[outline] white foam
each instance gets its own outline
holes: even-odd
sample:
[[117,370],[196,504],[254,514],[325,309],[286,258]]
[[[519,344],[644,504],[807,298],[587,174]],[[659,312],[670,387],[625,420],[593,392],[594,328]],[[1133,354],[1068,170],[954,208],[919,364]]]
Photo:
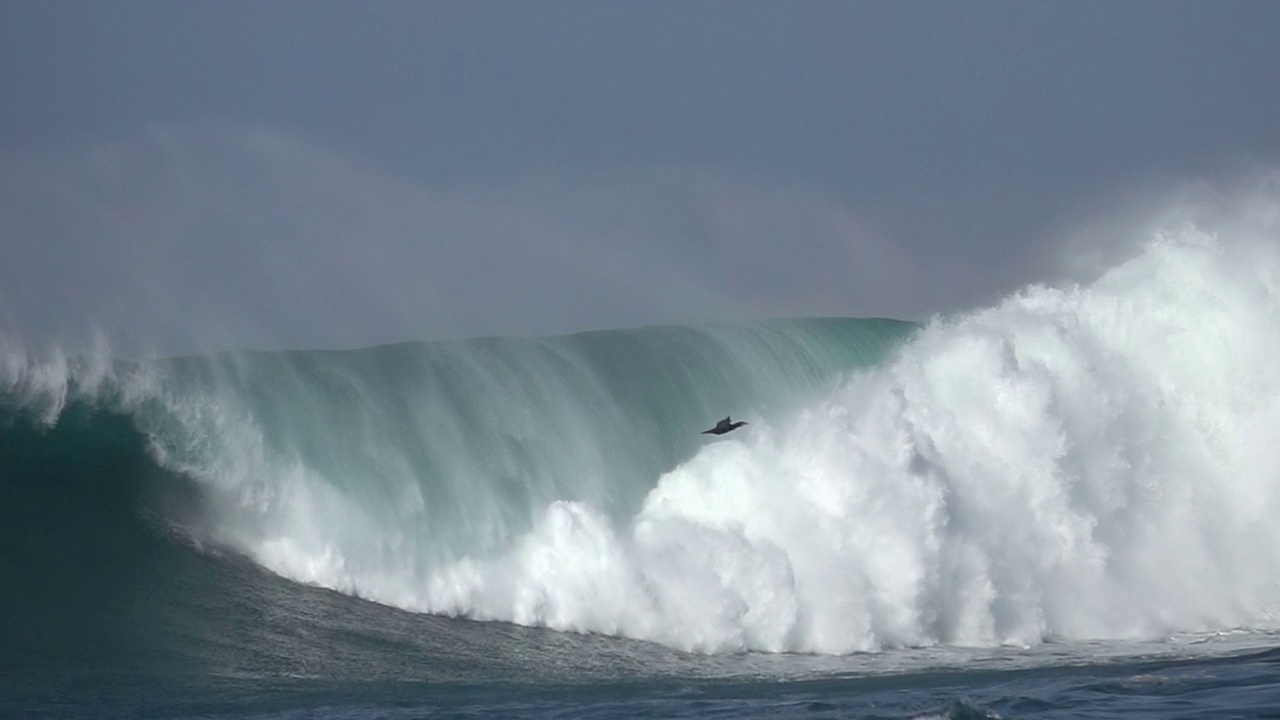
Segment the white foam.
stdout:
[[106,399],[117,405],[135,404],[143,397],[155,393],[154,377],[142,367],[134,364],[123,370],[112,362],[111,350],[105,336],[95,332],[87,346],[76,352],[69,352],[61,346],[53,345],[36,348],[11,337],[0,335],[0,390],[6,402],[24,410],[39,424],[49,426],[55,424],[69,403],[77,399],[92,401]]
[[704,652],[754,650],[841,653],[903,646],[1033,644],[1049,639],[1140,638],[1270,624],[1280,603],[1280,360],[1280,256],[1273,238],[1228,244],[1191,229],[1158,238],[1139,254],[1084,286],[1030,287],[990,309],[931,323],[891,363],[845,380],[819,402],[786,417],[759,418],[661,477],[634,518],[620,526],[586,502],[556,501],[542,510],[532,531],[498,554],[437,561],[410,530],[399,537],[300,474],[266,535],[246,541],[247,549],[276,572],[414,610],[633,637]]
[[930,325],[890,366],[850,379],[817,406],[719,441],[661,479],[630,526],[617,529],[586,505],[555,502],[532,533],[498,560],[466,559],[400,584],[420,585],[399,603],[416,609],[650,639],[687,649],[846,652],[902,645],[1036,643],[1049,638],[1127,638],[1264,623],[1280,604],[1280,532],[1271,520],[1280,510],[1280,365],[1280,299],[1271,266],[1248,265],[1205,236],[1193,233],[1159,242],[1086,288],[1030,288],[989,310]]

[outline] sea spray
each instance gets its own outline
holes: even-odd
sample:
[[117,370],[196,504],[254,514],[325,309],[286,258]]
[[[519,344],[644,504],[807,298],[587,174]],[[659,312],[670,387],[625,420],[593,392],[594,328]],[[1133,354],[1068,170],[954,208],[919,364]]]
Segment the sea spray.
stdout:
[[1160,238],[1136,257],[1085,286],[1027,288],[990,309],[931,323],[886,365],[859,373],[800,411],[769,416],[707,448],[662,476],[633,519],[615,524],[586,503],[558,501],[548,506],[534,530],[498,560],[467,559],[398,585],[406,591],[395,600],[414,609],[587,632],[615,633],[705,652],[751,650],[843,653],[901,646],[1031,644],[1047,640],[1140,638],[1270,623],[1280,605],[1280,540],[1272,520],[1280,509],[1280,365],[1280,295],[1276,251],[1237,252],[1196,231]]

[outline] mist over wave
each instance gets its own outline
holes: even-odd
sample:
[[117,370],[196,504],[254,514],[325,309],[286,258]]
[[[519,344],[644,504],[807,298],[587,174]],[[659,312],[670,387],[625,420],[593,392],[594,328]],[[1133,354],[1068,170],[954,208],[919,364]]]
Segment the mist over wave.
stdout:
[[702,651],[758,650],[842,653],[902,645],[1032,643],[1056,639],[1131,638],[1271,623],[1280,604],[1280,560],[1274,518],[1280,509],[1280,366],[1280,267],[1275,246],[1230,248],[1191,229],[1162,238],[1088,286],[1028,288],[987,310],[931,323],[884,366],[858,374],[796,413],[771,418],[708,448],[663,476],[630,523],[613,524],[586,503],[558,502],[548,507],[535,530],[498,560],[465,560],[407,583],[395,601],[417,609],[631,636]]
[[[934,320],[922,328],[884,321],[804,320],[391,346],[346,352],[239,353],[142,363],[4,352],[0,373],[7,427],[58,427],[77,414],[127,419],[160,469],[193,479],[199,501],[167,520],[200,542],[233,549],[278,574],[410,610],[644,639],[688,650],[845,653],[903,646],[1029,644],[1056,640],[1160,637],[1171,633],[1272,625],[1280,605],[1280,445],[1280,256],[1275,237],[1215,237],[1191,228],[1164,234],[1087,284],[1029,287],[988,309]],[[729,412],[752,423],[731,435],[711,440],[696,433]]]

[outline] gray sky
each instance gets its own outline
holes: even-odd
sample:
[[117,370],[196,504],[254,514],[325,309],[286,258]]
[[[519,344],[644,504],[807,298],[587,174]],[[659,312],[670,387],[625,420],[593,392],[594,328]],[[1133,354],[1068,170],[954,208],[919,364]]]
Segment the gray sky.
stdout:
[[172,351],[226,346],[333,346],[494,333],[543,333],[659,322],[816,313],[915,317],[986,301],[1034,276],[1066,227],[1134,192],[1184,180],[1221,180],[1273,166],[1280,155],[1280,4],[1272,2],[142,2],[8,0],[0,12],[0,332],[34,341],[74,341],[94,325],[122,344]]

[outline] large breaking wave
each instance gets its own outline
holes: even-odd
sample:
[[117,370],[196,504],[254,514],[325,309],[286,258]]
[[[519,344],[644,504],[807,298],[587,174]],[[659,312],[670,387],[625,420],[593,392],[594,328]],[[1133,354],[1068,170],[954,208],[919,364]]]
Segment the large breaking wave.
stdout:
[[[1164,236],[1088,284],[1029,287],[988,309],[914,325],[875,320],[802,320],[605,332],[546,339],[494,339],[329,352],[238,353],[147,362],[41,356],[9,347],[0,366],[0,444],[10,502],[6,543],[13,573],[31,558],[28,534],[59,526],[59,517],[31,520],[31,511],[68,512],[52,481],[83,494],[108,482],[128,484],[126,510],[204,547],[233,549],[278,574],[415,611],[625,636],[703,652],[750,650],[844,653],[902,646],[1028,644],[1061,639],[1153,637],[1175,632],[1269,625],[1280,606],[1280,345],[1280,256],[1274,244],[1228,244],[1190,230]],[[711,441],[697,432],[730,412],[752,424]],[[76,505],[80,519],[112,507]]]

